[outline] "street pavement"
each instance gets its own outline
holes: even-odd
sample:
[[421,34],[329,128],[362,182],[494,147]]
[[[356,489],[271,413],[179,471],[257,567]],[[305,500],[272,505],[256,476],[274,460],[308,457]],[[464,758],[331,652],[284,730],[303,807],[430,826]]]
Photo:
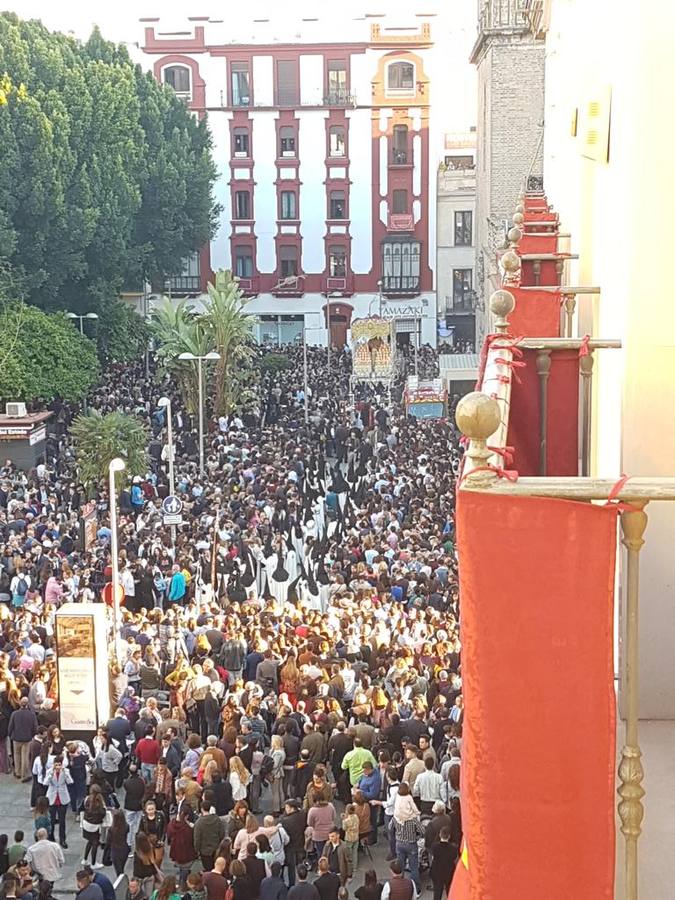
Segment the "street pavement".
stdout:
[[[0,832],[8,835],[10,846],[14,841],[14,832],[20,828],[25,834],[24,842],[28,847],[34,841],[34,830],[33,813],[29,806],[31,785],[21,783],[11,775],[0,775]],[[69,810],[67,816],[67,827],[66,840],[69,848],[64,851],[65,863],[63,876],[54,884],[54,894],[73,895],[77,890],[74,873],[79,869],[84,849],[84,843],[79,825],[79,818]],[[380,831],[380,839],[376,845],[371,847],[372,861],[360,854],[359,865],[355,878],[349,882],[350,896],[363,882],[363,874],[367,868],[374,868],[381,880],[388,878],[387,847]],[[173,870],[167,851],[163,868],[164,874],[170,874]],[[115,876],[111,866],[101,870],[114,882]],[[268,791],[262,800],[263,812],[267,812]],[[131,874],[132,862],[131,857],[127,864],[127,874]],[[342,803],[335,802],[339,817],[342,810]],[[123,790],[117,792],[119,800],[123,800]],[[422,874],[423,885],[428,881]]]

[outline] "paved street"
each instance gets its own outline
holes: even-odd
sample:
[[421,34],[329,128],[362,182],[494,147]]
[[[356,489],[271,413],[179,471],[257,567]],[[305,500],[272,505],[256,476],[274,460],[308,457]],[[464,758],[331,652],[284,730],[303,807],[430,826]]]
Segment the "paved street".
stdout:
[[[18,828],[24,831],[26,845],[33,842],[33,814],[29,807],[30,785],[20,783],[12,776],[0,774],[0,831],[8,835],[11,845],[14,833]],[[79,824],[75,816],[69,811],[67,819],[67,837],[68,849],[64,851],[66,864],[64,876],[56,882],[54,892],[64,894],[73,893],[77,890],[74,875],[80,866],[84,845]],[[375,868],[380,879],[387,878],[388,866],[386,861],[387,849],[382,837],[378,844],[371,849],[373,862],[361,856],[359,869],[356,877],[350,886],[350,895],[363,881],[363,872],[370,867]],[[112,867],[102,870],[114,881]],[[163,867],[166,873],[172,872],[171,863]],[[126,869],[131,873],[131,858]],[[343,805],[338,803],[336,807],[340,813]],[[263,810],[266,811],[267,805],[263,798]]]

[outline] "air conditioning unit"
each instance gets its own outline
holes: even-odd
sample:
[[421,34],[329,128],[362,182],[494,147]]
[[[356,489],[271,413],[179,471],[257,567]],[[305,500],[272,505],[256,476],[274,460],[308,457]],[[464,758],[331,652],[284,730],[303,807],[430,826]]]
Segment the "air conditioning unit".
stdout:
[[13,418],[26,417],[27,412],[25,403],[17,402],[8,402],[6,405],[6,416]]

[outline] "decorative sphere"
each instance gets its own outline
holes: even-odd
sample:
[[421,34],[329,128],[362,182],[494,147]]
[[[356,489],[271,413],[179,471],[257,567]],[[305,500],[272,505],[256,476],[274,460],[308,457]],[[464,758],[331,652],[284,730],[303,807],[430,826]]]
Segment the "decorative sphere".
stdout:
[[520,258],[516,252],[512,250],[509,250],[503,254],[501,258],[501,263],[505,271],[510,274],[513,274],[519,271],[520,267]]
[[521,227],[524,222],[524,216],[522,212],[515,212],[512,218],[513,224],[517,227]]
[[503,289],[494,292],[489,299],[489,303],[490,309],[494,315],[502,319],[507,318],[514,309],[516,305],[515,299],[512,293]]
[[501,412],[497,400],[481,392],[477,391],[465,395],[458,403],[455,414],[455,420],[462,434],[473,440],[487,440],[497,429],[501,423]]
[[520,240],[522,236],[522,233],[520,229],[514,226],[508,232],[508,239],[511,244],[517,244]]
[[520,213],[524,213],[524,204],[520,201],[516,206],[516,212]]

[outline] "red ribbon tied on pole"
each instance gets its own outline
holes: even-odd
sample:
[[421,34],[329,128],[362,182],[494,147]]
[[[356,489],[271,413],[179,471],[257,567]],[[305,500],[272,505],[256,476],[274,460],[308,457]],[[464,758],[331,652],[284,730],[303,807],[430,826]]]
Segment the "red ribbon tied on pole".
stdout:
[[579,357],[584,357],[590,355],[591,351],[589,345],[591,335],[587,334],[583,336],[579,350]]

